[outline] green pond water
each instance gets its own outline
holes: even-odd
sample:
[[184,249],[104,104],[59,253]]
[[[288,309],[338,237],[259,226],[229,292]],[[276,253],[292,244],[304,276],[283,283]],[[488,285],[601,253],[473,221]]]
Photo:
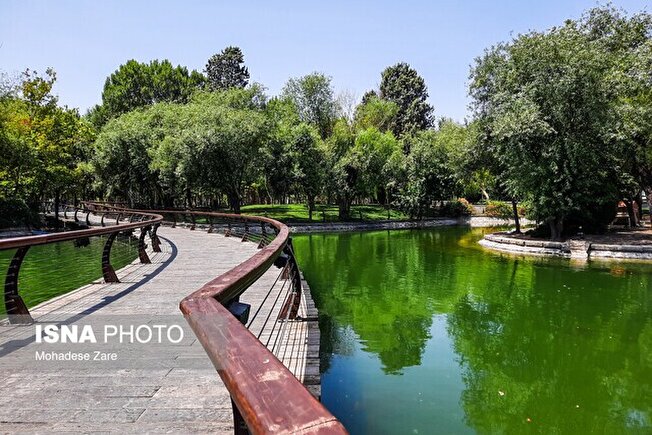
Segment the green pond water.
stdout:
[[476,244],[483,230],[446,228],[429,230],[304,235],[293,238],[300,265],[309,282],[320,313],[322,388],[322,401],[353,434],[506,433],[584,434],[652,433],[652,265],[620,262],[575,264],[567,260],[525,258],[489,253]]
[[[19,273],[19,293],[29,308],[57,296],[78,288],[102,277],[101,258],[106,237],[91,237],[87,246],[76,247],[74,241],[69,241],[31,247],[26,254]],[[114,242],[111,251],[111,263],[116,271],[125,266],[138,257],[138,241],[132,237],[119,236]],[[0,251],[0,279],[4,282],[7,271],[15,250]],[[3,300],[0,304],[0,316],[6,313]]]

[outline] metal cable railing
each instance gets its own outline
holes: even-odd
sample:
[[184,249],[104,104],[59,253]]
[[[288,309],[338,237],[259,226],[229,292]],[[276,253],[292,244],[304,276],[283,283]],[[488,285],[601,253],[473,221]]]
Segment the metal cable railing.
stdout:
[[[104,211],[91,211],[86,209],[64,204],[54,214],[53,203],[44,204],[44,211],[56,215],[60,214],[64,221],[69,220],[84,226],[86,228],[76,230],[55,232],[38,235],[0,239],[0,253],[14,250],[5,275],[4,298],[4,306],[8,321],[13,324],[26,324],[34,322],[28,307],[21,294],[30,290],[19,288],[20,269],[31,247],[58,244],[72,240],[76,246],[84,246],[89,244],[91,239],[101,238],[102,247],[101,254],[101,273],[105,282],[119,282],[113,265],[116,261],[115,255],[112,259],[112,248],[117,238],[122,235],[132,238],[134,230],[139,230],[139,235],[137,241],[140,263],[150,263],[146,250],[145,235],[150,234],[153,248],[160,244],[155,232],[163,218],[159,214],[132,211],[116,217],[112,224],[108,225],[106,217],[112,213]],[[39,276],[47,284],[51,270],[39,271]],[[125,257],[117,258],[117,264],[123,264],[127,262]],[[85,214],[85,218],[80,221],[80,214]]]
[[[187,227],[190,231],[203,227],[210,233],[218,232],[226,236],[256,243],[259,249],[253,256],[212,280],[182,300],[179,307],[213,363],[232,398],[235,433],[277,434],[282,433],[347,433],[342,425],[304,386],[272,352],[284,338],[289,322],[297,318],[302,288],[300,272],[294,254],[287,226],[270,218],[188,210],[139,210],[139,212],[162,215],[166,225]],[[262,300],[275,299],[259,331],[263,332],[268,322],[275,320],[272,329],[280,327],[272,343],[272,332],[264,345],[245,325],[251,325],[261,313],[259,307],[248,323],[250,306],[240,303],[240,296],[274,265],[278,266],[281,270]],[[85,202],[85,210],[109,213],[129,213],[129,209],[119,208],[107,203]],[[272,292],[279,280],[284,280],[279,291],[272,297]]]

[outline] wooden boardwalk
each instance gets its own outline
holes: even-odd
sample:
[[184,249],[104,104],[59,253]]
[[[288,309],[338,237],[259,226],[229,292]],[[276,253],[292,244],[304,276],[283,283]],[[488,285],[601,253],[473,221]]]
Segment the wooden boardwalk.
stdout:
[[[0,432],[63,432],[178,433],[201,432],[233,433],[231,398],[201,346],[187,326],[178,308],[181,299],[211,279],[256,253],[256,244],[198,230],[160,227],[162,253],[148,252],[153,264],[133,263],[117,272],[121,283],[107,284],[98,281],[42,304],[31,310],[36,324],[59,323],[86,324],[102,326],[108,323],[133,322],[150,325],[176,323],[186,328],[186,338],[180,344],[136,345],[118,347],[119,361],[93,364],[84,362],[66,370],[65,363],[35,362],[35,351],[44,346],[35,342],[35,326],[0,325]],[[276,318],[290,286],[280,275],[279,269],[273,267],[241,296],[241,302],[252,304],[249,329],[315,394],[319,396],[319,333],[315,308],[305,281],[299,316],[309,321],[279,322]],[[76,349],[69,344],[54,349]]]

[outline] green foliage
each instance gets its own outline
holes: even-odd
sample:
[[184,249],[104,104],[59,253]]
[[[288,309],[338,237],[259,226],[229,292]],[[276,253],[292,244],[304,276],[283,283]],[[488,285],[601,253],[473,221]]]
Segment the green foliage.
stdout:
[[324,175],[323,164],[325,152],[324,147],[317,131],[312,127],[303,122],[293,129],[290,150],[294,164],[292,172],[293,181],[295,190],[306,197],[308,206],[309,220],[312,220],[312,215],[315,208],[315,199],[322,189]]
[[240,206],[244,187],[255,180],[260,156],[260,147],[267,139],[268,119],[260,108],[260,92],[255,88],[245,89],[234,89],[218,93],[199,93],[186,105],[161,103],[142,110],[129,113],[107,124],[97,139],[95,163],[96,173],[108,193],[129,199],[131,203],[144,202],[154,205],[172,205],[175,200],[183,199],[188,207],[193,192],[222,193],[228,197],[230,207],[237,212]]
[[370,128],[375,128],[382,132],[386,132],[391,129],[394,120],[398,113],[399,108],[396,103],[378,98],[374,93],[373,95],[363,98],[363,102],[356,108],[355,115],[355,124],[358,129],[364,130]]
[[[487,216],[501,218],[506,219],[513,218],[514,213],[512,204],[507,202],[499,201],[488,201],[488,202],[485,208],[485,213]],[[526,208],[522,205],[517,207],[517,211],[520,217],[524,217],[526,214]]]
[[[534,32],[519,36],[512,42],[495,46],[478,59],[472,73],[471,93],[482,132],[482,143],[498,159],[501,177],[509,194],[530,201],[534,217],[550,224],[555,238],[559,237],[565,222],[571,216],[588,219],[588,209],[597,204],[615,203],[622,191],[634,185],[632,174],[622,165],[627,148],[626,132],[617,109],[623,96],[620,77],[627,74],[623,58],[649,44],[652,27],[649,20],[632,19],[641,25],[629,26],[628,21],[611,9],[594,9],[577,22],[569,20],[564,25],[544,33]],[[632,34],[630,27],[634,27],[639,37],[628,39]],[[628,42],[623,44],[623,31]]]
[[331,134],[334,122],[337,116],[338,108],[331,85],[331,78],[321,73],[316,72],[299,78],[293,78],[289,80],[283,89],[282,96],[293,101],[297,108],[301,121],[305,122],[312,125],[317,128],[322,138],[326,138]]
[[455,217],[468,216],[472,214],[474,210],[472,205],[464,198],[460,198],[454,201],[448,201],[443,204],[439,209],[439,215],[447,217]]
[[21,199],[6,199],[0,198],[0,228],[9,228],[26,226],[30,227],[39,226],[40,222],[38,214],[34,211]]
[[244,88],[248,83],[250,75],[249,76],[248,68],[244,66],[244,57],[240,47],[228,46],[221,53],[213,55],[208,61],[205,69],[208,85],[211,90],[224,90],[232,88]]
[[434,131],[426,131],[418,134],[410,140],[410,152],[406,156],[401,151],[395,152],[392,160],[393,172],[395,176],[392,185],[397,197],[396,204],[413,218],[420,218],[424,217],[435,201],[452,197],[459,190],[455,170],[455,161],[451,152],[451,143],[447,140],[446,136]]
[[393,119],[391,127],[394,134],[398,137],[418,131],[430,128],[433,122],[432,117],[433,108],[426,101],[428,95],[425,81],[419,76],[417,72],[406,63],[399,63],[385,69],[381,74],[380,95],[381,99],[395,103],[398,107],[398,111]]
[[132,110],[161,102],[185,103],[189,100],[193,92],[203,86],[205,79],[203,75],[194,70],[189,73],[186,67],[180,66],[174,67],[168,59],[162,61],[154,60],[149,63],[141,63],[135,60],[130,60],[120,67],[106,79],[102,94],[102,104],[93,108],[89,113],[89,118],[94,125],[101,127],[109,120]]
[[357,196],[370,197],[375,199],[382,203],[381,196],[384,197],[384,192],[391,179],[391,173],[386,166],[387,162],[394,153],[400,151],[399,144],[391,132],[383,133],[373,127],[368,129],[361,131],[356,135],[354,146],[350,149],[346,158],[351,166],[360,174],[355,187]]
[[349,219],[351,204],[354,198],[357,181],[359,174],[357,170],[352,164],[348,156],[355,143],[355,133],[345,120],[341,119],[335,123],[332,135],[326,140],[326,152],[327,174],[325,187],[329,198],[336,195],[339,211],[339,215],[340,219]]
[[288,170],[294,166],[293,156],[288,145],[292,142],[293,130],[300,122],[296,107],[292,101],[288,99],[273,98],[267,105],[265,112],[268,118],[271,127],[268,139],[261,147],[261,158],[263,166],[263,170],[261,175],[268,199],[282,201],[291,191],[293,181]]
[[92,128],[80,118],[76,110],[58,106],[56,97],[51,92],[57,76],[52,69],[47,69],[45,76],[28,70],[23,75],[23,79],[16,91],[0,98],[0,198],[21,199],[33,204],[44,198],[59,198],[63,193],[74,194],[85,189],[88,183],[83,164],[90,156],[90,143],[93,138]]
[[[179,126],[175,115],[177,106],[169,103],[161,103],[146,108],[130,112],[110,121],[102,130],[95,143],[95,150],[93,165],[99,186],[108,196],[127,199],[131,205],[138,203],[146,203],[151,206],[156,203],[170,205],[170,198],[174,196],[177,185],[177,163],[182,159],[172,139],[164,140],[168,132]],[[165,157],[159,156],[155,150],[158,144],[165,152]]]

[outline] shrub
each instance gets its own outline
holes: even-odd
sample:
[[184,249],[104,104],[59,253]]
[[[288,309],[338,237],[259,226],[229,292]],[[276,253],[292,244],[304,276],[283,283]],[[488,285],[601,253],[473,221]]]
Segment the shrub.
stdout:
[[442,205],[440,209],[440,213],[442,216],[453,217],[467,216],[472,214],[474,210],[472,205],[464,198],[460,198],[455,201],[449,201]]
[[[513,218],[513,211],[512,204],[507,202],[497,201],[489,201],[485,209],[485,215],[492,217],[508,219]],[[517,210],[519,217],[525,217],[527,213],[527,206],[524,204],[517,205]]]
[[38,226],[40,221],[37,213],[30,209],[24,201],[19,199],[0,199],[0,228],[8,228],[24,226]]
[[501,218],[509,218],[513,217],[512,205],[508,203],[499,201],[489,201],[485,209],[485,213],[487,216]]

